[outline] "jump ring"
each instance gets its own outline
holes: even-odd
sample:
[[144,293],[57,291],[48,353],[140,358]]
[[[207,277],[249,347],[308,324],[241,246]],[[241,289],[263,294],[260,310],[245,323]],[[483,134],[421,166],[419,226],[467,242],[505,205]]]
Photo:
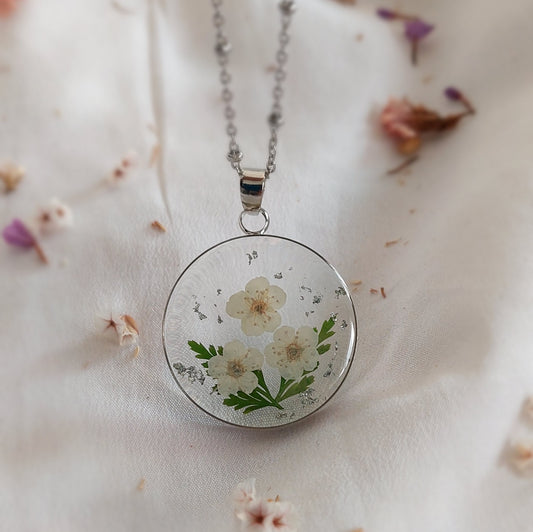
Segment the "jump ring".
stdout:
[[[267,211],[262,208],[253,211],[249,210],[244,210],[240,213],[239,220],[239,226],[243,232],[249,235],[260,235],[264,234],[267,230],[269,226],[270,222],[270,217]],[[263,226],[258,230],[252,230],[246,227],[244,223],[244,215],[256,215],[261,214],[264,220]]]

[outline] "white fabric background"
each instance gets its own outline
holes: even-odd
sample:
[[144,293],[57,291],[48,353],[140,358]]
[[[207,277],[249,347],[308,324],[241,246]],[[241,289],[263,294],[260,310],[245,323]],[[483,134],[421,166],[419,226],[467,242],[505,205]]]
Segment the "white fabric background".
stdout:
[[[202,413],[181,394],[165,364],[159,326],[168,293],[179,272],[203,249],[238,233],[239,198],[235,178],[224,158],[225,144],[208,1],[121,0],[132,14],[121,14],[106,0],[21,0],[18,14],[0,22],[0,158],[13,158],[28,168],[25,180],[15,193],[0,197],[0,223],[31,216],[37,205],[56,195],[74,207],[75,228],[42,241],[52,263],[41,267],[34,254],[0,246],[0,477],[0,529],[8,531],[93,531],[97,530],[230,531],[236,528],[227,496],[237,482],[255,475],[260,490],[294,501],[304,519],[304,531],[429,532],[532,531],[533,481],[513,474],[502,457],[508,441],[525,429],[517,423],[522,402],[533,390],[532,257],[533,209],[531,155],[533,128],[533,4],[528,0],[404,1],[402,7],[438,25],[422,48],[419,67],[413,69],[400,27],[378,20],[370,0],[349,8],[328,0],[305,0],[295,18],[277,173],[271,179],[265,201],[273,219],[271,232],[302,241],[330,259],[347,280],[362,279],[364,284],[355,294],[360,339],[353,369],[333,402],[308,420],[280,430],[254,432],[225,426]],[[240,139],[249,165],[261,165],[266,149],[266,119],[272,79],[265,69],[272,61],[278,19],[272,1],[227,0]],[[447,112],[458,109],[442,97],[442,88],[454,83],[469,94],[480,112],[449,135],[427,143],[409,176],[385,177],[399,159],[376,123],[387,97],[405,95]],[[96,315],[129,312],[139,321],[141,352],[137,359],[101,331],[104,324]],[[141,155],[140,167],[121,188],[110,190],[97,184],[131,147]],[[149,125],[157,131],[163,154],[156,169],[147,165],[156,138]],[[159,235],[148,226],[158,218],[170,231]],[[388,299],[369,294],[369,287],[386,287]],[[409,243],[385,249],[384,242],[398,238]],[[144,491],[135,490],[140,478],[146,478]]]

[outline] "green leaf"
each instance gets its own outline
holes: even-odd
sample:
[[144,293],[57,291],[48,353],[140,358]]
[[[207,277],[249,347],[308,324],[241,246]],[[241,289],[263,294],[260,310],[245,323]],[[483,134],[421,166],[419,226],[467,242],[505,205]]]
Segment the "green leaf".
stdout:
[[324,344],[318,346],[317,349],[318,354],[321,355],[329,351],[331,347],[331,344]]
[[279,401],[281,402],[290,397],[298,394],[306,390],[314,381],[314,376],[308,375],[303,377],[300,381],[291,385],[286,391]]
[[196,358],[206,360],[208,360],[218,355],[223,355],[223,348],[224,347],[220,346],[216,349],[214,345],[209,345],[209,349],[207,348],[201,343],[196,342],[191,340],[187,342],[189,346],[193,352],[197,353]]
[[280,405],[271,401],[269,398],[262,395],[263,391],[258,387],[249,394],[239,391],[235,394],[231,394],[229,397],[224,399],[223,404],[232,407],[236,410],[244,409],[242,412],[246,414],[258,409],[270,406],[273,406],[279,409],[283,409]]
[[324,321],[319,333],[318,334],[318,340],[317,345],[322,344],[326,340],[335,334],[335,331],[331,330],[335,324],[335,320],[332,316],[329,319]]

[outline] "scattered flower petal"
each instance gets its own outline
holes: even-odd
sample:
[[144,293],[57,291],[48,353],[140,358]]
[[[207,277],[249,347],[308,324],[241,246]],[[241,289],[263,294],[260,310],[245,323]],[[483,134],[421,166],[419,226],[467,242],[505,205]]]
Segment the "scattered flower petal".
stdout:
[[533,441],[528,443],[518,443],[513,446],[511,450],[512,455],[511,456],[512,465],[513,465],[517,472],[524,474],[533,474]]
[[14,12],[17,7],[18,3],[18,0],[0,0],[0,17],[6,17],[10,15]]
[[399,152],[406,155],[411,155],[419,149],[421,144],[421,134],[429,132],[443,132],[456,126],[460,120],[471,113],[467,112],[443,116],[421,105],[415,105],[405,98],[401,100],[390,98],[389,101],[382,111],[380,117],[381,124],[386,133],[395,141]]
[[139,330],[134,318],[126,314],[120,316],[116,321],[112,316],[109,318],[104,318],[107,324],[105,330],[112,329],[115,331],[118,339],[119,345],[123,345],[127,339],[134,341],[139,337]]
[[0,167],[0,179],[3,183],[5,188],[5,192],[8,193],[14,191],[18,186],[25,174],[25,169],[18,165],[12,162],[8,162],[1,166]]
[[73,216],[71,208],[56,198],[51,198],[47,204],[39,209],[36,221],[38,226],[43,233],[50,233],[69,227],[73,226]]
[[255,484],[256,478],[251,478],[239,483],[232,493],[232,500],[235,512],[237,515],[245,508],[247,504],[255,500],[256,496]]
[[376,10],[376,14],[381,18],[388,21],[397,20],[403,21],[404,25],[404,32],[405,36],[411,44],[411,55],[412,63],[416,65],[417,61],[418,47],[419,42],[430,34],[434,30],[435,26],[426,22],[419,17],[399,12],[385,8],[380,8]]
[[277,311],[286,303],[286,293],[279,287],[275,285],[270,285],[268,280],[264,277],[258,277],[248,282],[244,290],[232,295],[229,299],[226,305],[226,311],[229,316],[241,320],[241,328],[244,333],[249,336],[258,336],[266,332],[274,332],[281,323],[281,317]]
[[301,327],[296,331],[293,327],[281,326],[274,334],[274,342],[267,345],[265,349],[265,356],[266,360],[269,365],[278,369],[282,377],[286,379],[297,379],[302,376],[304,371],[312,371],[316,366],[318,362],[318,352],[316,347],[318,342],[318,334],[312,327],[306,326]]
[[4,240],[10,245],[23,248],[34,248],[42,262],[47,263],[48,261],[42,249],[36,239],[31,232],[22,221],[18,219],[14,219],[7,227],[5,227],[2,233]]
[[141,478],[136,487],[136,490],[139,491],[143,491],[146,483],[146,480],[143,478]]
[[264,359],[261,353],[258,349],[246,347],[242,342],[235,340],[224,345],[223,354],[209,359],[208,366],[208,372],[210,376],[217,380],[217,387],[218,391],[221,395],[226,397],[239,391],[246,393],[252,392],[258,386],[258,380],[253,371],[261,369],[263,365]]
[[447,98],[453,101],[457,101],[463,104],[466,110],[472,114],[475,114],[475,109],[468,98],[458,89],[454,87],[450,86],[445,89],[444,92]]
[[398,239],[390,241],[388,241],[385,243],[385,247],[388,247],[386,248],[393,246],[397,244],[401,241],[401,238],[398,238]]

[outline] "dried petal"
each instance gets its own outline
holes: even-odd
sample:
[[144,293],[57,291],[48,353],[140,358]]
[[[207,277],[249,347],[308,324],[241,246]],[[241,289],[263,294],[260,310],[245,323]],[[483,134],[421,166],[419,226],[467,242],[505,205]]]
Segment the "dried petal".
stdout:
[[405,21],[404,25],[405,35],[410,41],[418,41],[424,38],[428,35],[434,30],[435,26],[427,23],[419,18],[413,18]]
[[376,13],[379,17],[384,19],[387,20],[393,20],[398,18],[398,16],[396,12],[392,10],[385,8],[377,8]]
[[36,242],[34,237],[24,223],[19,219],[14,219],[2,232],[4,239],[8,244],[20,247],[29,248],[34,246]]
[[519,473],[528,474],[533,474],[533,442],[527,443],[518,443],[513,446],[511,460],[514,467]]
[[0,0],[0,17],[6,17],[10,15],[16,9],[18,2],[18,0]]
[[165,226],[158,221],[156,220],[151,223],[151,225],[152,227],[157,230],[162,232],[166,232],[167,230]]
[[7,162],[2,166],[0,168],[0,180],[4,183],[5,191],[6,193],[14,191],[18,186],[25,174],[25,169],[11,162]]

